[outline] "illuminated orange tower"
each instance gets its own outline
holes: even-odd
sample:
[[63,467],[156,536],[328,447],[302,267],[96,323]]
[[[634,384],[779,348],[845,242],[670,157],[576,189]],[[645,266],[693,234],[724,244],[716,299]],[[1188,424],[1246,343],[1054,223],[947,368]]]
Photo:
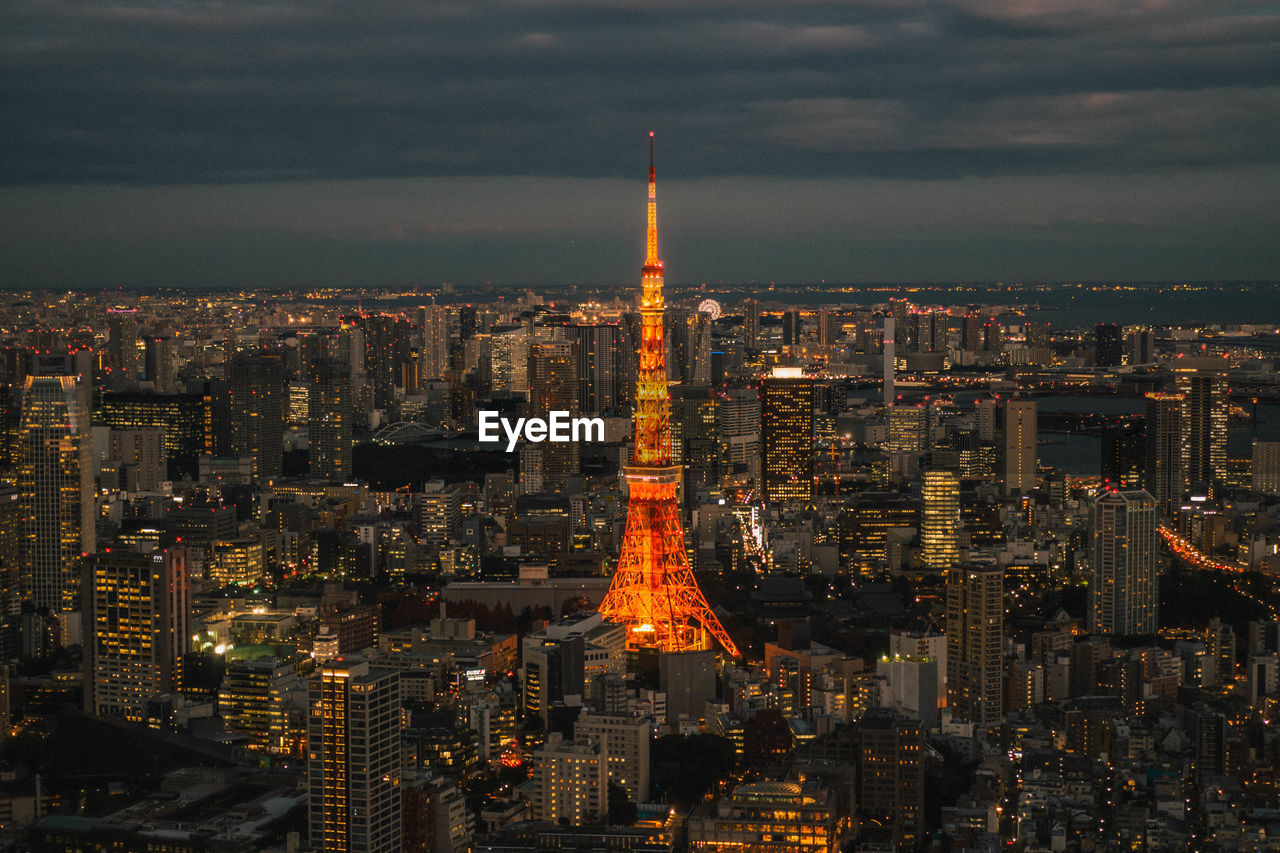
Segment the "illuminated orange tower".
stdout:
[[690,568],[677,506],[677,491],[683,468],[673,463],[669,426],[670,408],[664,339],[663,263],[658,257],[653,136],[651,131],[646,259],[642,271],[642,339],[639,353],[633,455],[624,472],[629,491],[628,517],[619,562],[609,590],[599,609],[607,618],[630,625],[627,646],[673,652],[709,649],[712,637],[732,656],[737,657],[738,651],[706,601]]

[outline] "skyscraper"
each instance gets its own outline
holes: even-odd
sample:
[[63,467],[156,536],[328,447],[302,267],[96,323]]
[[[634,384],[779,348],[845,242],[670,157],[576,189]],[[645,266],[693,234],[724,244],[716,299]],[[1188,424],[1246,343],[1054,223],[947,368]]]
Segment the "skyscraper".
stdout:
[[1185,464],[1184,476],[1189,483],[1196,485],[1209,484],[1226,473],[1229,392],[1223,364],[1203,364],[1206,361],[1218,362],[1222,360],[1197,360],[1198,366],[1186,368],[1174,367],[1175,389],[1183,396],[1182,429],[1182,441]]
[[[580,390],[579,386],[577,345],[570,341],[553,341],[532,344],[528,356],[528,373],[530,388],[529,408],[531,416],[545,418],[553,411],[564,411],[575,417],[579,414]],[[542,488],[546,491],[558,493],[563,491],[569,479],[580,472],[580,445],[576,442],[547,443],[541,445]]]
[[187,550],[183,546],[146,553],[117,549],[94,554],[87,561],[83,600],[87,674],[86,679],[86,710],[96,715],[141,720],[145,703],[153,697],[178,690],[181,662],[190,634],[190,594]]
[[1145,398],[1145,417],[1144,444],[1145,464],[1144,487],[1154,498],[1160,513],[1171,517],[1186,485],[1182,422],[1185,399],[1182,394],[1148,393]]
[[959,479],[953,471],[940,469],[925,470],[922,489],[923,503],[921,534],[923,567],[930,571],[943,572],[955,566],[960,561],[960,538],[961,528]]
[[803,324],[799,310],[789,310],[784,312],[783,317],[783,338],[782,342],[784,346],[788,346],[799,345],[801,337]]
[[1095,330],[1096,364],[1100,367],[1115,367],[1121,365],[1123,358],[1123,336],[1122,329],[1115,323],[1103,323],[1096,325]]
[[729,474],[741,468],[749,471],[759,463],[761,419],[761,408],[758,390],[754,388],[728,388],[717,398],[716,407],[717,429],[726,470]]
[[813,458],[814,438],[813,415],[813,380],[805,377],[800,368],[776,368],[761,384],[762,483],[764,499],[768,502],[808,502],[813,496]]
[[1145,463],[1144,434],[1139,425],[1128,424],[1103,427],[1101,439],[1101,475],[1105,484],[1125,490],[1141,488]]
[[[433,380],[445,378],[448,372],[450,344],[448,317],[448,309],[441,306],[428,306],[420,309],[419,315],[422,337],[422,346],[420,352],[421,376],[422,380]],[[474,323],[474,309],[472,309],[472,317]]]
[[759,341],[759,308],[756,299],[747,298],[743,304],[743,334],[745,349],[750,350],[757,350]]
[[409,323],[399,316],[385,315],[363,315],[357,319],[364,332],[364,372],[372,388],[373,408],[380,409],[389,407],[395,399],[396,378],[400,372],[400,365],[409,360]]
[[576,341],[578,358],[579,408],[581,412],[595,414],[615,411],[619,406],[619,358],[622,341],[621,327],[616,324],[582,324],[568,329]]
[[1002,719],[1002,652],[1004,607],[1003,594],[1003,570],[993,564],[974,563],[955,567],[948,571],[946,591],[947,677],[948,703],[957,719],[968,721],[981,730],[999,725]]
[[1003,446],[1003,476],[1006,494],[1018,494],[1032,491],[1036,485],[1037,443],[1037,404],[1031,400],[1009,400],[1005,407]]
[[95,540],[92,454],[87,397],[76,377],[69,375],[30,375],[25,381],[19,437],[21,443],[18,482],[21,519],[21,581],[23,601],[52,612],[76,610],[79,606],[80,575],[84,554],[94,551]]
[[367,661],[342,658],[324,663],[309,687],[308,764],[310,843],[320,853],[399,853],[401,849],[401,766],[399,673],[392,671],[371,672]]
[[231,448],[234,455],[251,458],[251,469],[254,477],[264,481],[277,479],[282,472],[284,417],[284,384],[281,357],[276,353],[242,354],[234,357],[227,369],[230,393]]
[[1090,633],[1122,635],[1155,633],[1157,626],[1158,585],[1157,580],[1157,521],[1156,502],[1148,492],[1105,490],[1095,498],[1091,507],[1091,572],[1088,625]]
[[351,378],[349,367],[346,363],[333,359],[321,358],[312,362],[308,386],[309,400],[309,428],[308,435],[311,476],[344,482],[352,476],[352,419]]

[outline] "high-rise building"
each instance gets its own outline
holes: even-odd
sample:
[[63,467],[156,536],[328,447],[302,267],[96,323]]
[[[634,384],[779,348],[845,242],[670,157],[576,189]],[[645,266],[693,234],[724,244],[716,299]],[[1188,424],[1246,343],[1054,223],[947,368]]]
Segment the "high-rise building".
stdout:
[[672,387],[672,444],[674,461],[684,466],[685,474],[682,484],[687,502],[695,499],[698,490],[715,486],[718,482],[720,450],[716,435],[716,405],[708,385],[687,385]]
[[1182,422],[1185,399],[1182,394],[1148,393],[1145,398],[1144,454],[1145,458],[1144,489],[1153,496],[1161,513],[1172,517],[1186,485]]
[[399,316],[387,315],[362,315],[355,320],[363,330],[364,342],[364,373],[372,389],[372,404],[374,409],[386,409],[394,402],[397,379],[401,372],[399,367],[409,360],[409,344],[410,332],[409,323]]
[[298,683],[298,674],[291,662],[273,657],[262,657],[228,664],[218,695],[218,715],[229,730],[247,735],[249,749],[281,754],[289,752],[288,694]]
[[0,487],[0,619],[7,615],[17,614],[21,611],[23,555],[22,545],[23,525],[21,496],[19,491],[12,487]]
[[1252,447],[1252,487],[1254,491],[1269,495],[1280,495],[1280,441],[1261,441],[1254,439]]
[[400,853],[402,848],[400,775],[401,771],[401,730],[399,674],[393,671],[372,672],[366,660],[348,659],[324,662],[309,688],[308,765],[310,844],[318,853]]
[[912,850],[924,830],[922,823],[924,804],[924,734],[920,721],[899,714],[890,709],[874,709],[864,714],[858,725],[860,761],[859,765],[858,808],[865,818],[879,825],[892,827],[897,849]]
[[[552,411],[563,411],[574,417],[578,416],[580,393],[578,374],[578,357],[576,344],[570,340],[534,343],[529,349],[528,372],[530,391],[529,411],[532,417],[547,418]],[[580,472],[580,445],[576,442],[546,442],[541,445],[542,490],[557,493],[562,492],[568,484],[569,479]]]
[[1173,374],[1176,391],[1183,396],[1182,429],[1182,443],[1185,462],[1184,476],[1189,483],[1197,486],[1209,484],[1226,473],[1229,394],[1224,366],[1219,364],[1205,365],[1205,361],[1222,361],[1196,359],[1202,364],[1186,369],[1175,367]]
[[106,347],[106,356],[107,366],[121,377],[118,383],[112,382],[114,387],[123,387],[131,382],[136,372],[138,349],[138,329],[136,317],[136,309],[124,308],[108,309],[107,315],[108,341]]
[[783,335],[782,342],[784,346],[799,346],[803,327],[803,322],[799,310],[788,310],[783,313]]
[[576,740],[601,743],[607,762],[607,781],[625,789],[631,802],[637,805],[648,801],[651,728],[650,719],[640,714],[580,713],[575,723],[574,734]]
[[1037,404],[1031,400],[1009,400],[1005,406],[1003,445],[1003,477],[1006,494],[1017,494],[1030,492],[1036,487],[1037,453]]
[[308,436],[310,475],[335,481],[346,481],[352,477],[352,458],[353,440],[352,427],[353,409],[351,395],[352,382],[349,365],[336,359],[323,358],[312,361],[309,382],[309,425]]
[[565,741],[559,732],[549,734],[543,746],[534,751],[532,811],[534,820],[553,822],[564,821],[572,825],[601,823],[607,815],[607,797],[609,769],[607,749],[601,739]]
[[[449,368],[450,339],[447,308],[440,306],[431,306],[420,309],[419,316],[422,338],[422,346],[420,350],[421,380],[434,380],[446,378]],[[472,316],[474,322],[474,308]]]
[[717,431],[721,445],[721,451],[728,473],[742,468],[749,471],[759,463],[761,420],[761,405],[758,391],[754,388],[728,388],[716,400]]
[[888,439],[886,448],[890,453],[917,456],[924,453],[930,445],[931,414],[929,406],[922,404],[901,404],[890,407],[887,411],[887,427]]
[[196,475],[199,457],[203,453],[219,455],[213,444],[215,439],[214,404],[213,395],[176,393],[162,394],[143,392],[108,392],[103,395],[96,416],[98,421],[115,429],[158,427],[164,429],[165,451],[171,477],[177,474]]
[[1157,562],[1158,551],[1156,502],[1148,492],[1105,490],[1094,499],[1091,509],[1091,577],[1089,589],[1089,633],[1119,635],[1154,634],[1157,628],[1158,583]]
[[234,455],[250,458],[253,476],[264,481],[278,479],[282,473],[284,417],[284,383],[281,359],[276,353],[249,354],[244,352],[233,358],[228,368],[228,381],[230,394],[231,448]]
[[26,377],[19,434],[20,441],[18,487],[21,518],[21,580],[23,601],[53,612],[78,610],[83,555],[93,551],[95,539],[92,446],[86,395],[76,377],[69,375],[33,375]]
[[776,368],[761,384],[762,479],[764,500],[771,502],[807,502],[813,497],[813,454],[814,442],[813,413],[813,381],[805,377],[799,368]]
[[190,595],[187,550],[182,546],[145,553],[116,549],[95,554],[88,559],[83,590],[83,606],[86,655],[86,710],[96,715],[142,721],[145,702],[157,695],[174,692],[180,684],[180,665],[190,637]]
[[168,336],[148,336],[145,340],[145,378],[151,383],[156,392],[167,393],[174,390],[174,367],[172,341]]
[[617,410],[620,403],[620,384],[619,357],[622,345],[621,327],[616,324],[584,325],[569,327],[577,343],[579,394],[579,410],[584,413],[598,414]]
[[1115,323],[1102,323],[1095,326],[1095,341],[1096,363],[1098,367],[1116,367],[1121,365],[1123,360],[1123,330]]
[[1142,487],[1145,459],[1144,433],[1140,426],[1131,423],[1122,425],[1103,427],[1101,439],[1101,474],[1104,484],[1124,490],[1138,489]]
[[944,572],[959,563],[961,541],[960,490],[959,479],[953,471],[941,469],[929,469],[924,472],[922,492],[923,502],[921,532],[922,550],[921,556],[923,567],[929,571]]
[[992,564],[971,563],[948,570],[946,588],[947,680],[948,704],[955,718],[969,722],[979,729],[992,728],[1002,722],[1002,656],[1004,607],[1003,592],[1003,570]]
[[840,332],[840,315],[836,310],[828,308],[819,309],[817,317],[818,329],[818,342],[821,347],[833,346],[836,342]]
[[743,333],[744,345],[747,350],[752,351],[759,349],[759,308],[756,299],[748,298],[743,301]]

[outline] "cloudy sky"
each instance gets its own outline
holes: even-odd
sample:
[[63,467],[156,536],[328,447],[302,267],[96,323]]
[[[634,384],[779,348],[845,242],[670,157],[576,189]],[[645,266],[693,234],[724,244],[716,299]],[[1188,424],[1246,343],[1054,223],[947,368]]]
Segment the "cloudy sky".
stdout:
[[633,284],[642,258],[647,130],[657,132],[662,245],[670,279],[678,282],[1273,278],[1280,264],[1280,3],[1209,0],[309,0],[198,2],[5,0],[0,18],[0,287],[141,285],[375,285],[420,283]]

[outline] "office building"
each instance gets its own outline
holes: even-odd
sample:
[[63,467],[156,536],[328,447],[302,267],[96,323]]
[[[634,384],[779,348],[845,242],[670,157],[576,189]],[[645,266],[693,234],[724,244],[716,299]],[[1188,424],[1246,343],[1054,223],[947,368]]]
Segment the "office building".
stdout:
[[322,358],[311,362],[308,389],[308,437],[310,474],[314,477],[343,482],[352,479],[353,423],[352,383],[349,365],[336,359]]
[[1105,490],[1094,499],[1091,509],[1091,576],[1089,590],[1089,633],[1115,635],[1154,634],[1157,628],[1158,582],[1157,562],[1158,550],[1156,502],[1149,492]]
[[1185,399],[1182,394],[1148,393],[1145,397],[1144,453],[1145,459],[1144,489],[1155,498],[1158,509],[1163,515],[1172,517],[1186,487],[1186,480],[1182,422]]
[[762,449],[762,475],[763,497],[768,503],[809,502],[813,495],[813,459],[814,439],[813,416],[813,381],[805,377],[799,368],[775,368],[772,375],[762,382],[760,394]]
[[1183,475],[1189,484],[1200,486],[1207,485],[1224,476],[1226,471],[1229,397],[1225,367],[1221,359],[1195,359],[1193,364],[1186,367],[1175,367],[1173,372],[1175,389],[1183,398],[1182,425],[1182,445],[1185,469]]
[[577,741],[599,742],[606,760],[608,781],[625,789],[631,802],[636,805],[649,801],[649,788],[651,723],[648,717],[638,714],[606,713],[584,713],[579,714],[574,726],[574,736]]
[[[529,417],[548,418],[550,413],[556,411],[568,412],[571,418],[578,416],[580,393],[578,371],[578,355],[576,345],[571,340],[534,343],[529,349],[527,372],[530,390]],[[580,473],[580,445],[576,442],[545,442],[540,445],[541,490],[559,494],[567,487],[569,479]]]
[[230,400],[230,448],[233,455],[250,458],[253,477],[264,481],[275,481],[282,473],[284,416],[284,382],[280,355],[273,353],[252,354],[240,353],[233,358],[227,369]]
[[1004,604],[1003,595],[1004,571],[995,565],[972,563],[953,568],[947,573],[946,594],[947,674],[948,704],[955,718],[971,723],[978,729],[986,729],[1000,724],[1002,720],[1002,655]]
[[273,657],[262,657],[228,664],[217,697],[218,714],[229,731],[247,735],[249,749],[277,754],[288,754],[291,750],[288,713],[288,693],[297,687],[299,679],[293,663]]
[[325,662],[310,685],[308,735],[308,777],[310,844],[318,853],[400,853],[402,846],[400,777],[401,769],[401,725],[399,674],[393,671],[372,672],[367,661],[349,659]]
[[1280,441],[1261,441],[1254,439],[1252,447],[1252,490],[1267,495],[1280,495]]
[[865,824],[891,827],[897,849],[909,850],[914,848],[923,831],[922,820],[924,805],[924,733],[920,721],[888,709],[874,709],[867,712],[858,723],[859,747],[858,808]]
[[145,703],[158,695],[175,692],[181,683],[181,661],[191,635],[188,553],[182,546],[145,553],[116,549],[91,555],[87,563],[83,599],[86,657],[86,710],[95,715],[142,721]]
[[621,365],[623,340],[621,327],[617,324],[581,324],[568,328],[576,344],[580,412],[592,414],[612,413],[619,410],[623,387]]
[[887,411],[887,426],[888,440],[886,449],[893,454],[904,454],[911,457],[917,457],[925,452],[931,444],[931,432],[932,412],[927,404],[894,404]]
[[1003,445],[1003,477],[1006,495],[1029,493],[1036,487],[1037,451],[1037,407],[1035,402],[1030,400],[1009,400],[1005,406]]
[[179,475],[196,476],[200,454],[214,454],[215,424],[213,419],[214,395],[173,393],[165,394],[142,392],[108,392],[103,394],[95,419],[114,429],[132,429],[154,427],[163,428],[170,479]]
[[1142,488],[1145,460],[1144,431],[1139,424],[1127,423],[1103,427],[1101,439],[1101,474],[1104,485],[1125,490]]
[[72,375],[33,375],[26,377],[19,433],[18,489],[21,518],[21,579],[23,600],[35,607],[57,612],[78,610],[83,555],[94,551],[95,533],[92,451],[86,391]]
[[845,821],[838,817],[840,810],[833,792],[814,778],[803,781],[766,781],[739,784],[732,793],[693,813],[687,820],[687,836],[690,853],[723,853],[728,850],[744,853],[835,853],[839,848]]
[[749,351],[759,350],[759,309],[757,300],[749,298],[743,301],[743,337],[745,349]]
[[535,820],[567,823],[573,825],[600,823],[607,814],[608,769],[608,753],[602,740],[565,740],[559,732],[551,732],[542,747],[534,751],[533,791],[531,801],[532,816]]
[[[430,306],[419,309],[419,324],[421,329],[422,343],[419,360],[421,380],[428,381],[447,378],[449,367],[450,343],[448,308],[441,306]],[[472,315],[474,320],[474,308]]]
[[761,405],[758,391],[754,388],[729,388],[718,396],[716,402],[716,421],[722,456],[728,473],[740,470],[750,471],[759,464],[761,421]]
[[941,469],[925,470],[922,489],[923,501],[921,532],[922,551],[921,556],[922,566],[927,570],[941,573],[958,564],[961,556],[961,543],[960,488],[959,479],[953,471]]
[[1095,342],[1096,364],[1100,367],[1117,367],[1121,365],[1123,360],[1123,331],[1119,325],[1112,323],[1102,323],[1095,326]]

